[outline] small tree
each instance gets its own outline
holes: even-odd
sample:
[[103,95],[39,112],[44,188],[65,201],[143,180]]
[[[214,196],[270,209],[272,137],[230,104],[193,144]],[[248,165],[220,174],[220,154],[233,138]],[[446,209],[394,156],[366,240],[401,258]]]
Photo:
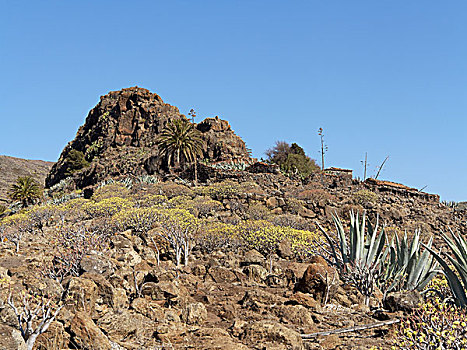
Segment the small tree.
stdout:
[[170,167],[172,163],[178,168],[182,159],[186,161],[193,161],[199,155],[201,155],[203,142],[200,132],[186,119],[177,119],[169,122],[156,140],[160,155],[166,157],[168,166]]
[[42,190],[39,184],[30,176],[25,176],[23,177],[18,177],[16,181],[10,188],[8,194],[11,199],[17,201],[21,201],[23,208],[27,207],[29,205],[34,203],[38,199],[42,197]]
[[295,143],[291,145],[283,141],[277,141],[274,147],[265,151],[268,158],[268,162],[277,164],[285,173],[292,174],[298,174],[302,176],[308,176],[319,169],[314,160],[307,156],[302,147]]
[[43,298],[39,299],[29,296],[25,294],[22,299],[20,308],[16,306],[12,299],[11,293],[8,298],[7,303],[13,310],[17,318],[18,326],[22,336],[26,343],[27,350],[32,350],[36,340],[39,335],[47,331],[51,323],[53,322],[64,305],[57,306],[52,303],[52,299],[47,300]]

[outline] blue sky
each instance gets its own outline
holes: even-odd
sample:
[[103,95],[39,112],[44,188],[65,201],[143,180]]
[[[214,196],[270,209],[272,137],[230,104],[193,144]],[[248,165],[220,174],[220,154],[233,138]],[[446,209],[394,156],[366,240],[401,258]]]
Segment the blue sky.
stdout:
[[360,161],[368,151],[369,175],[374,175],[376,167],[389,155],[389,160],[380,177],[439,194],[446,200],[467,200],[467,98],[467,1],[314,1],[235,0],[107,1],[26,1],[0,0],[0,154],[35,159],[56,160],[66,143],[72,139],[91,108],[109,91],[137,85],[158,93],[166,102],[178,106],[184,114],[194,107],[200,118],[216,116],[226,119],[258,157],[278,139],[300,144],[312,158],[319,159],[318,127],[323,127],[327,146],[326,165],[354,169],[354,174],[361,177],[364,171]]

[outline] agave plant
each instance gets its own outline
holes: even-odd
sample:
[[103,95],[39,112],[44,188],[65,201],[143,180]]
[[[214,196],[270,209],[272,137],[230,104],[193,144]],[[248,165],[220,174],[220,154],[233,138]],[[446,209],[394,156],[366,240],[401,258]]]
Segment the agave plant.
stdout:
[[[425,247],[440,264],[447,279],[451,290],[454,296],[456,304],[461,307],[467,307],[467,298],[466,294],[467,284],[467,240],[460,234],[455,234],[451,229],[449,229],[452,239],[442,231],[442,236],[453,254],[453,255],[438,253],[426,245]],[[453,265],[457,272],[457,275],[454,271],[442,257],[446,257],[448,261]]]
[[337,231],[337,236],[339,241],[337,251],[335,248],[336,244],[322,227],[318,223],[318,227],[325,236],[330,246],[331,252],[334,259],[334,263],[338,269],[342,278],[346,280],[356,287],[365,297],[365,304],[369,305],[369,299],[373,292],[375,285],[380,273],[384,247],[386,243],[386,236],[384,232],[384,226],[378,233],[378,218],[374,228],[369,222],[366,226],[366,215],[364,211],[361,222],[357,213],[350,212],[350,229],[348,241],[342,222],[338,216],[333,216],[333,220]]
[[[409,290],[415,290],[422,291],[439,272],[438,268],[439,266],[428,250],[421,252],[420,230],[416,230],[410,243],[406,231],[403,238],[400,241],[396,233],[391,243],[384,252],[382,259],[385,263],[382,267],[379,283],[380,289],[384,290],[385,294],[392,291]],[[431,248],[433,240],[432,236],[425,246]]]

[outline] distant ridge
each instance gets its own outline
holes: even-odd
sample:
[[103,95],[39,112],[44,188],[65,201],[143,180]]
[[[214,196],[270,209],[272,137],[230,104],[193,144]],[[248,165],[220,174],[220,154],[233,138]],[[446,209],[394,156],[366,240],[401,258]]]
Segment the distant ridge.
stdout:
[[13,157],[4,155],[0,155],[0,202],[7,202],[7,192],[12,183],[20,176],[25,176],[29,175],[36,179],[43,187],[45,183],[45,178],[55,162],[51,162],[40,160],[31,160]]

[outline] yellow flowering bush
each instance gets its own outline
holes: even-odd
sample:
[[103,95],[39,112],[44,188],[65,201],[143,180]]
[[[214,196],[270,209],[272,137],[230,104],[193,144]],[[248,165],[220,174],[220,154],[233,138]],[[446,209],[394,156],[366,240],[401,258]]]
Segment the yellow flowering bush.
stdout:
[[174,250],[175,254],[176,266],[180,265],[182,256],[183,256],[185,266],[188,262],[188,259],[192,249],[193,248],[194,238],[199,226],[199,221],[190,213],[186,210],[182,209],[162,209],[157,211],[157,223],[159,226],[160,232],[159,236],[166,240]]
[[130,198],[135,202],[137,206],[142,207],[162,206],[168,202],[168,198],[164,195],[150,194],[146,194],[142,196],[134,196]]
[[201,250],[210,253],[216,250],[222,249],[225,250],[229,248],[233,248],[237,245],[238,237],[238,233],[237,226],[230,224],[223,223],[218,221],[210,221],[204,220],[200,225],[200,229],[196,236],[196,240],[197,244]]
[[12,242],[15,246],[16,252],[19,252],[20,243],[26,234],[30,234],[33,230],[34,224],[28,215],[24,213],[19,213],[3,218],[0,222],[0,231],[2,235],[1,239],[5,242]]
[[128,229],[132,229],[136,233],[140,234],[148,232],[154,225],[157,219],[159,208],[155,207],[149,208],[133,208],[121,211],[113,215],[112,220],[114,224],[118,230],[123,231]]
[[435,297],[435,299],[422,305],[417,309],[405,320],[400,323],[396,332],[396,343],[399,349],[467,349],[467,318],[466,311],[453,305],[445,304]]
[[90,201],[84,204],[83,204],[82,208],[87,215],[93,218],[98,217],[110,217],[120,211],[128,209],[133,207],[135,205],[127,199],[122,198],[118,197],[113,197],[111,198],[107,198],[97,203]]
[[94,192],[91,198],[93,201],[98,202],[102,201],[102,200],[114,197],[118,197],[125,198],[129,196],[130,192],[130,191],[124,184],[120,183],[112,183],[104,186],[100,187],[95,191]]
[[196,192],[201,195],[208,196],[213,199],[221,201],[221,200],[231,198],[236,196],[240,191],[240,186],[236,183],[230,180],[212,184],[208,186],[198,188]]

